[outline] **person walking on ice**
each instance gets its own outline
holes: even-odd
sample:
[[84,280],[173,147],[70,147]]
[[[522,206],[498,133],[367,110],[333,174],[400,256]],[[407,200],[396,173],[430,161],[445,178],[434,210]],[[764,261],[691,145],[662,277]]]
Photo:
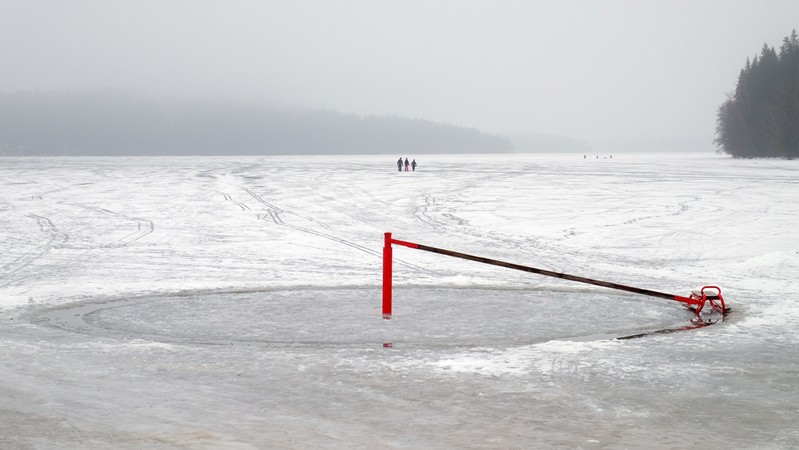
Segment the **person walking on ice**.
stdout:
[[409,172],[409,165],[410,165],[408,160],[406,157],[404,162],[405,168],[406,173],[408,170]]
[[400,157],[397,162],[398,171],[402,172],[403,160],[402,162],[402,157]]
[[412,171],[416,172],[415,171],[415,167],[416,169],[417,164],[414,158],[413,161],[411,163]]

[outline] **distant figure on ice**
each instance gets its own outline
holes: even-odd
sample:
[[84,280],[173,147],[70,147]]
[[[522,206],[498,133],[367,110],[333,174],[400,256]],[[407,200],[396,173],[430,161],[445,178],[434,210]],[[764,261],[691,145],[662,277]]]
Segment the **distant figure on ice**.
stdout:
[[402,162],[402,157],[400,157],[397,162],[398,171],[402,171],[403,161]]
[[407,158],[406,157],[404,163],[405,167],[405,171],[409,171],[409,166],[410,164]]
[[415,160],[415,158],[411,163],[412,170],[415,172],[415,167],[416,169],[417,164]]

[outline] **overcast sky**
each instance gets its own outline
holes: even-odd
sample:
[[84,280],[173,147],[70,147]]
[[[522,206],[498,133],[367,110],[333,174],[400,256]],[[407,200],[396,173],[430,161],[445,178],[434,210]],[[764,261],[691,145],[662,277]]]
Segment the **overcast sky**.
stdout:
[[711,146],[717,108],[734,87],[740,67],[767,42],[776,47],[799,23],[799,0],[787,0],[527,1],[235,0],[69,0],[0,0],[0,91],[114,87],[152,92],[254,100],[364,114],[391,114],[442,121],[496,133],[513,132],[552,133],[585,140],[697,138]]

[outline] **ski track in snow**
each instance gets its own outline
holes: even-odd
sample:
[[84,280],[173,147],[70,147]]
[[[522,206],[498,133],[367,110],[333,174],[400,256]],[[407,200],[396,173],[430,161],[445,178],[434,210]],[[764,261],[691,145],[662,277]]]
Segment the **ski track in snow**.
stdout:
[[[0,160],[0,247],[0,355],[1,359],[0,448],[520,448],[534,445],[547,448],[789,448],[799,447],[797,392],[799,317],[794,280],[799,277],[797,161],[732,160],[721,156],[687,155],[620,155],[613,159],[584,160],[581,155],[432,155],[422,158],[417,172],[397,173],[390,158],[376,156],[207,158],[7,158]],[[719,284],[733,311],[727,321],[707,328],[622,341],[610,338],[685,324],[690,316],[678,304],[394,247],[394,317],[381,320],[380,296],[383,232],[402,240],[681,295],[706,284]]]

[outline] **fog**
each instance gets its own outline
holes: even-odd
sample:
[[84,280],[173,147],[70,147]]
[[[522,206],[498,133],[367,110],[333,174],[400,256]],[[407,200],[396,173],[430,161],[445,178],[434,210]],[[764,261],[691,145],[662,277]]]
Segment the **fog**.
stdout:
[[164,97],[112,90],[65,91],[0,93],[0,156],[52,156],[193,155],[385,154],[474,153],[507,153],[515,149],[508,138],[450,124],[393,116],[362,116],[323,110],[271,107],[257,104]]
[[598,149],[629,147],[638,150],[712,150],[716,110],[733,88],[742,65],[766,43],[776,46],[798,25],[799,3],[794,0],[752,1],[508,1],[500,2],[450,1],[295,1],[289,2],[181,0],[167,1],[0,1],[0,57],[3,62],[0,92],[88,89],[127,89],[155,95],[173,95],[322,109],[360,115],[392,115],[443,122],[496,134],[529,133],[570,138]]

